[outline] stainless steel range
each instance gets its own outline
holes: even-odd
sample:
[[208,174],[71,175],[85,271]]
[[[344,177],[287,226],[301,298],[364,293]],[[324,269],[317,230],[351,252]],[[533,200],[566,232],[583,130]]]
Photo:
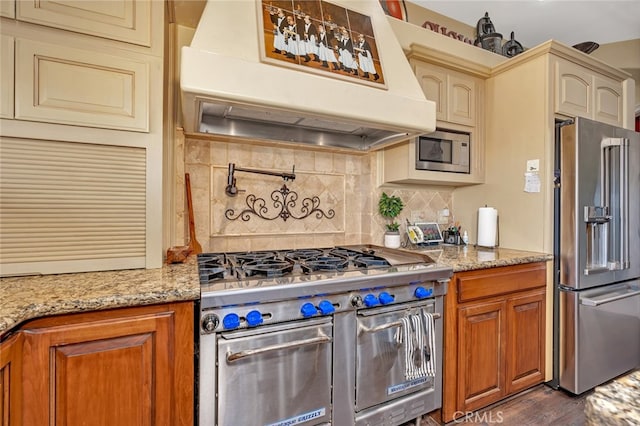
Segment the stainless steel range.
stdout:
[[199,425],[337,425],[398,425],[441,407],[442,331],[443,297],[453,270],[437,265],[426,255],[368,245],[316,249],[198,254],[201,291],[199,366]]

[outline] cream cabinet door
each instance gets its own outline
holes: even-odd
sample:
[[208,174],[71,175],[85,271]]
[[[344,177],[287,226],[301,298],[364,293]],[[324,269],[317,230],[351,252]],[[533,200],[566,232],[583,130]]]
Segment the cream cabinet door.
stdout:
[[99,53],[94,50],[86,50],[16,38],[15,118],[18,119],[84,126],[147,132],[149,128],[149,64],[121,57]]
[[579,116],[614,125],[623,125],[623,90],[622,83],[606,77],[585,67],[558,58],[555,63],[555,112],[571,116]]
[[431,64],[414,61],[414,72],[420,84],[427,99],[434,101],[436,105],[436,120],[470,126],[476,126],[476,97],[478,86],[475,78],[461,73]]
[[477,91],[475,79],[471,77],[467,77],[460,74],[450,74],[448,77],[448,93],[449,91],[448,111],[449,121],[464,125],[475,126],[476,114],[476,95]]
[[437,67],[421,63],[416,63],[414,67],[414,72],[427,99],[435,102],[436,108],[436,120],[443,121],[447,120],[448,99],[447,92],[447,75],[445,71],[441,70]]
[[[75,0],[50,0],[26,1],[22,0],[17,3],[16,18],[20,20],[96,36],[151,47],[151,7],[164,7],[163,2],[144,0],[85,0],[81,1]],[[155,25],[163,25],[161,21]]]
[[593,114],[592,99],[592,75],[585,68],[567,61],[561,60],[557,60],[555,66],[555,111],[562,114],[592,118]]
[[0,36],[0,118],[13,118],[14,112],[14,38],[4,34]]
[[622,83],[612,80],[600,75],[594,75],[594,82],[593,86],[594,90],[594,97],[593,101],[594,109],[594,120],[618,126],[623,126],[623,92]]
[[0,16],[10,18],[15,18],[15,0],[1,0],[0,3]]

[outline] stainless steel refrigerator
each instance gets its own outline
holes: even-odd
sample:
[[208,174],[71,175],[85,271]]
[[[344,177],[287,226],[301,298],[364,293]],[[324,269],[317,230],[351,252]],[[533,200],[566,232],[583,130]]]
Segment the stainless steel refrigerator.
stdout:
[[556,140],[555,241],[554,358],[554,382],[562,388],[575,394],[580,394],[615,377],[640,366],[640,133],[581,118],[559,123]]

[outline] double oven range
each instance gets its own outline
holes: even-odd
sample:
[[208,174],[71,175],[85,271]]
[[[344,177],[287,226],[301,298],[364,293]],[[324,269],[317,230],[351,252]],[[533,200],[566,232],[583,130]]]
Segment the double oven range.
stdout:
[[443,299],[452,270],[435,264],[429,257],[422,254],[367,245],[313,249],[199,254],[198,260],[201,288],[200,329],[198,356],[198,417],[200,426],[261,425],[277,426],[294,425],[399,425],[441,407]]

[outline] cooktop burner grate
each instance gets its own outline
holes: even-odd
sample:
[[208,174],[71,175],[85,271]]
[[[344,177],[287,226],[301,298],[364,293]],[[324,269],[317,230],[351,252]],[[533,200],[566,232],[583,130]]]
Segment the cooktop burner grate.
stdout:
[[266,258],[268,259],[260,259],[245,263],[242,265],[242,269],[247,276],[278,277],[284,276],[292,272],[294,267],[294,262],[286,260],[272,259]]
[[344,257],[338,256],[319,256],[308,259],[301,263],[301,267],[304,272],[322,271],[331,270],[342,270],[346,269],[349,265],[349,259]]
[[204,253],[198,255],[198,267],[201,284],[208,284],[220,281],[228,282],[262,278],[267,279],[285,277],[297,277],[304,280],[315,274],[342,273],[372,269],[382,269],[401,264],[433,262],[428,258],[425,259],[400,252],[374,246],[354,246],[346,247],[312,248],[288,250],[273,250],[223,253]]

